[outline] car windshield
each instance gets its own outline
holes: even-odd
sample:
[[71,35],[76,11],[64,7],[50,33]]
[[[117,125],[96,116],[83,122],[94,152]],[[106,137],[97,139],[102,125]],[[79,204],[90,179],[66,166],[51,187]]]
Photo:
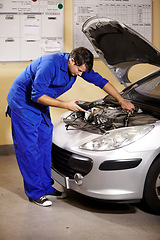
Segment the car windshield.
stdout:
[[141,94],[146,95],[146,96],[158,99],[160,99],[160,76],[157,77],[147,82],[144,82],[146,83],[139,85],[141,86],[136,87],[136,91]]

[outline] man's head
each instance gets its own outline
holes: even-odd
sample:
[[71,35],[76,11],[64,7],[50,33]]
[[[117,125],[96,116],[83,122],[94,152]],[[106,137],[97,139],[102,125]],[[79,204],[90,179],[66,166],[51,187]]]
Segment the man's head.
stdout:
[[71,74],[71,75],[75,76],[77,75],[81,76],[83,72],[87,71],[87,69],[89,73],[90,72],[93,66],[93,54],[87,49],[83,47],[81,47],[73,49],[69,56],[69,58],[68,67]]

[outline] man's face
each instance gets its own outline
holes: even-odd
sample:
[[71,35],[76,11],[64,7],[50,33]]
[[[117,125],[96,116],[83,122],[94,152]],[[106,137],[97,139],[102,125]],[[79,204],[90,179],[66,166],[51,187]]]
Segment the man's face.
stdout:
[[72,57],[70,60],[69,58],[68,67],[69,71],[72,76],[81,76],[83,72],[87,71],[87,69],[85,65],[86,64],[84,64],[80,66],[75,65],[74,59]]

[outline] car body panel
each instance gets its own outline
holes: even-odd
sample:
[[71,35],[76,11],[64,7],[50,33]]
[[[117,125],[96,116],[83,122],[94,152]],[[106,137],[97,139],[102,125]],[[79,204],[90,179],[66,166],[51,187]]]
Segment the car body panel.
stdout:
[[[53,133],[52,171],[52,178],[64,187],[94,198],[116,201],[137,201],[145,198],[146,201],[153,210],[160,213],[160,185],[159,181],[160,171],[160,145],[159,141],[160,125],[160,68],[135,82],[130,84],[128,76],[128,72],[133,65],[140,63],[149,63],[160,67],[160,52],[154,46],[133,30],[123,24],[111,19],[94,17],[90,19],[84,24],[82,29],[92,44],[102,60],[111,71],[115,75],[119,82],[128,85],[120,94],[135,105],[135,111],[131,113],[125,112],[114,98],[108,95],[104,98],[90,102],[82,101],[79,103],[86,109],[86,113],[82,112],[67,112],[60,116],[55,125]],[[128,41],[127,51],[123,54],[125,50],[125,46],[120,47],[124,40],[125,45]],[[117,41],[117,37],[123,39],[123,41]],[[101,145],[104,145],[105,150],[101,150]],[[110,49],[109,42],[114,44]],[[110,142],[113,148],[107,147]],[[104,38],[107,43],[105,46]],[[104,29],[107,30],[105,35]],[[113,56],[109,55],[113,52]]]
[[[62,149],[66,149],[76,154],[80,154],[84,156],[89,157],[93,160],[94,163],[92,171],[87,174],[82,180],[82,185],[78,186],[74,179],[70,179],[60,173],[58,174],[63,177],[59,179],[61,185],[68,188],[79,192],[83,194],[88,196],[102,199],[113,200],[137,200],[142,198],[145,179],[146,177],[146,171],[143,169],[148,169],[151,164],[151,159],[154,159],[158,155],[160,151],[159,142],[155,143],[150,141],[154,136],[158,139],[160,128],[160,122],[156,123],[158,128],[152,130],[145,138],[140,139],[140,140],[129,145],[124,148],[117,149],[113,151],[98,151],[86,151],[79,148],[85,142],[97,137],[97,134],[92,134],[84,131],[78,130],[72,130],[66,131],[63,121],[64,114],[59,120],[56,124],[54,130],[54,135],[59,137],[53,137],[53,143],[62,148]],[[107,160],[112,161],[116,160],[125,159],[128,161],[134,158],[142,158],[142,161],[138,167],[131,169],[127,171],[123,170],[119,171],[98,171],[100,163]],[[63,140],[62,142],[61,134],[63,134]],[[54,177],[54,172],[52,169],[52,174]],[[126,183],[126,179],[129,180]]]

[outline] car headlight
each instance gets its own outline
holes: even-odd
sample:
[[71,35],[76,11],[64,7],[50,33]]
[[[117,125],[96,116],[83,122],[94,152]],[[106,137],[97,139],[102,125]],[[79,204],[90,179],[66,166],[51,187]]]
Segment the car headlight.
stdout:
[[154,127],[154,125],[142,125],[144,126],[139,126],[124,128],[113,130],[104,135],[87,142],[80,146],[80,148],[85,150],[100,151],[104,151],[117,149],[123,147],[132,143],[138,140],[143,137],[151,131]]

